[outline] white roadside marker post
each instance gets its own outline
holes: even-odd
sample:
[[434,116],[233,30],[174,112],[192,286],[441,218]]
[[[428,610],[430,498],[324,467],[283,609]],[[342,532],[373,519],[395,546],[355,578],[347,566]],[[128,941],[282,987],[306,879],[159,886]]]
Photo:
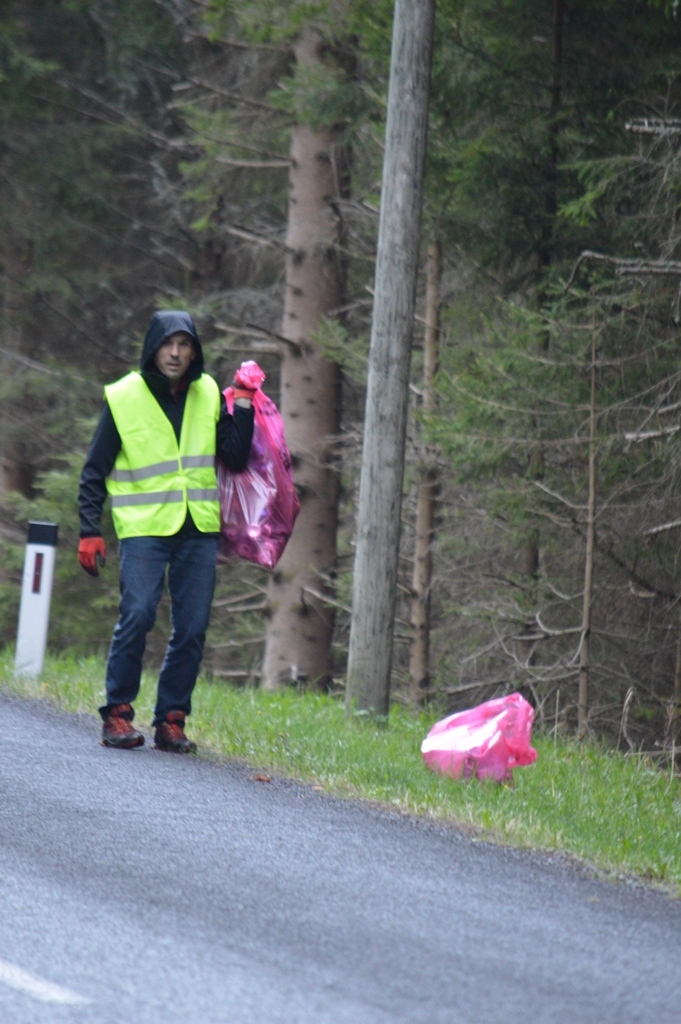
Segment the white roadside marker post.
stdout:
[[29,521],[29,526],[23,573],[21,599],[15,657],[15,676],[39,677],[43,668],[48,629],[58,529],[57,525],[49,522]]

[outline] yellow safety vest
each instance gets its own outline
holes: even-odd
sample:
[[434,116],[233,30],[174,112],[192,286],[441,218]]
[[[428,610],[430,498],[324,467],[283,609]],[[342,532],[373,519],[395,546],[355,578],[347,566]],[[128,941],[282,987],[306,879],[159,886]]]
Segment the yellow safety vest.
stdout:
[[178,445],[172,424],[138,372],[134,371],[105,389],[105,396],[123,444],[106,484],[111,500],[114,525],[119,538],[139,536],[171,536],[180,530],[189,511],[196,526],[201,532],[219,532],[220,514],[215,466],[216,444],[216,426],[220,410],[220,394],[216,381],[204,374],[189,386]]

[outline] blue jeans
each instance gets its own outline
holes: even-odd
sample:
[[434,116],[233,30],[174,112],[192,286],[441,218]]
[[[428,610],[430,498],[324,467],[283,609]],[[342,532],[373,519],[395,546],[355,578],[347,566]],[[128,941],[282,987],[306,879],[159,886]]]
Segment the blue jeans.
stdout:
[[119,618],[114,630],[107,663],[106,692],[108,704],[132,703],[138,695],[147,634],[153,627],[167,569],[171,608],[172,630],[159,676],[154,724],[162,721],[170,710],[191,711],[191,698],[201,662],[215,584],[217,537],[206,536],[140,537],[127,538],[120,541],[120,592]]

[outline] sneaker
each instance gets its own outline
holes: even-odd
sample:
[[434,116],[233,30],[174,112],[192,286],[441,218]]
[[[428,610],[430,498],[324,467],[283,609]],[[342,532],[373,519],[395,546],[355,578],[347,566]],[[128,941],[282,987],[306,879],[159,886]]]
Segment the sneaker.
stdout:
[[125,749],[137,747],[143,745],[145,741],[143,734],[137,731],[132,724],[134,716],[134,710],[130,704],[110,705],[103,715],[102,739],[101,743],[106,746]]
[[154,744],[156,748],[165,751],[179,753],[195,753],[197,748],[196,744],[188,739],[184,732],[185,716],[184,711],[169,711],[164,721],[157,723],[154,738]]

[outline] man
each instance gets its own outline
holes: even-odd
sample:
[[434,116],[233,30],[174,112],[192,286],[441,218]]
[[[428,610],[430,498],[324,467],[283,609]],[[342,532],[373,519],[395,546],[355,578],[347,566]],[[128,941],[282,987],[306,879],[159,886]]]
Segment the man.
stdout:
[[196,746],[183,731],[202,656],[213,594],[220,516],[215,467],[216,453],[234,473],[246,468],[253,431],[252,391],[236,387],[234,413],[230,415],[216,382],[205,373],[202,349],[192,318],[184,311],[159,311],[153,315],[144,340],[140,372],[134,371],[105,388],[105,402],[80,479],[79,498],[80,531],[79,560],[84,570],[95,577],[107,554],[101,531],[101,514],[106,495],[110,495],[114,525],[120,544],[120,606],[106,667],[106,704],[101,708],[103,745],[128,749],[144,744],[144,737],[133,725],[133,703],[138,694],[147,634],[153,626],[167,568],[171,608],[172,631],[159,675],[154,720],[156,748],[179,753],[195,752]]

